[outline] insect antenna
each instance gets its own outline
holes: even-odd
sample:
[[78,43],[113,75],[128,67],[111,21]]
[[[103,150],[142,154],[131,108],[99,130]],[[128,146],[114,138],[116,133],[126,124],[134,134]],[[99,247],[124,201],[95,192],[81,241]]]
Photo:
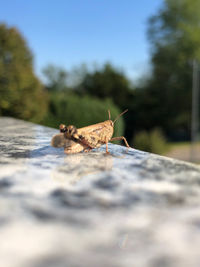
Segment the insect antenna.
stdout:
[[121,113],[117,116],[113,122],[113,125],[119,118],[120,117],[129,110],[127,109]]
[[111,117],[110,110],[108,110],[109,120],[111,120]]

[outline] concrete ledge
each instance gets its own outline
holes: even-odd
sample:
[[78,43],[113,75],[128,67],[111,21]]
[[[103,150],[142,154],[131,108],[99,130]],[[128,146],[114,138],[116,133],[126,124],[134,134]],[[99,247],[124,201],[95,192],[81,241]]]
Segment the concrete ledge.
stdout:
[[86,153],[81,153],[73,155],[65,155],[62,148],[57,149],[50,146],[50,140],[57,130],[10,118],[1,118],[0,123],[0,266],[5,267],[75,266],[128,266],[144,267],[169,266],[199,266],[200,258],[200,215],[199,211],[200,199],[200,168],[195,165],[131,149],[127,151],[125,147],[109,144],[111,155],[105,155],[105,147]]

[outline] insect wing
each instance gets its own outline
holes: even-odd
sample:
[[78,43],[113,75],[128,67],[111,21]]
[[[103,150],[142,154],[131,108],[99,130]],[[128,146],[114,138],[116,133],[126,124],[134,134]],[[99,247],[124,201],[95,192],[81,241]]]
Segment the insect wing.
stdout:
[[83,131],[86,135],[86,133],[89,134],[93,132],[94,133],[96,132],[97,133],[103,130],[103,128],[105,128],[109,121],[104,121],[106,122],[103,122],[91,125],[77,129],[79,134],[81,134]]

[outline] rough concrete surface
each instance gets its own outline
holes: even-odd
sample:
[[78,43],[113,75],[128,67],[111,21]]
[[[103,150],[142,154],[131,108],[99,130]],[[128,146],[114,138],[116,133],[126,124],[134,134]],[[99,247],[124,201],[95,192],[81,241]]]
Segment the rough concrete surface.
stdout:
[[50,140],[57,130],[10,118],[0,118],[0,267],[7,267],[53,267],[76,266],[99,267],[103,266],[112,267],[149,267],[200,266],[200,170],[198,166],[132,149],[127,150],[124,146],[109,144],[110,155],[105,155],[105,146],[87,153],[81,153],[73,155],[65,155],[62,148],[57,149],[50,146]]

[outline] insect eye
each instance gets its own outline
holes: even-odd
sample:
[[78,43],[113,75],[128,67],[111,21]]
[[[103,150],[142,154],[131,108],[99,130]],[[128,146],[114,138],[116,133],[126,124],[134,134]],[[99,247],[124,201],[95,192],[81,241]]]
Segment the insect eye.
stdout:
[[59,127],[61,133],[64,133],[66,130],[66,126],[63,124],[62,123]]

